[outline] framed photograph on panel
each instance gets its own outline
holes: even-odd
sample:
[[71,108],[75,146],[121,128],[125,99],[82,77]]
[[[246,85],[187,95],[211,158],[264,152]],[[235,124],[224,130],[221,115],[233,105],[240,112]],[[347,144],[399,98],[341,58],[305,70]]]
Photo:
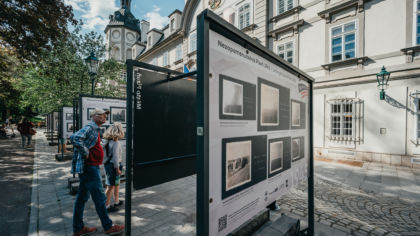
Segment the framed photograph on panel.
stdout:
[[300,106],[301,104],[292,100],[291,104],[292,116],[292,127],[300,127],[301,125],[301,116],[300,111],[301,113],[301,108]]
[[252,171],[251,162],[251,157],[252,153],[251,146],[252,145],[251,140],[246,141],[232,142],[226,144],[226,189],[227,191],[245,184],[251,181],[251,175]]
[[67,132],[73,132],[73,123],[67,123]]
[[96,108],[87,108],[87,120],[91,120],[91,112]]
[[273,177],[291,168],[291,137],[280,137],[276,138],[268,139],[268,150],[267,152],[268,156],[267,161],[268,159],[268,167],[267,174],[269,178]]
[[279,90],[276,88],[269,86],[265,84],[261,84],[261,107],[260,118],[261,126],[278,126],[279,122]]
[[286,87],[280,85],[258,77],[258,96],[257,131],[286,130],[290,129],[290,89]]
[[270,170],[270,174],[271,174],[282,169],[283,167],[283,141],[277,141],[275,142],[271,142],[269,148],[269,152]]
[[223,115],[242,116],[243,116],[243,85],[227,80],[223,80]]
[[303,158],[304,158],[304,138],[303,136],[301,137],[296,137],[292,138],[292,162],[295,161],[299,160]]
[[[110,116],[108,113],[106,120],[108,121]],[[105,111],[109,111],[109,109],[104,108],[103,110]]]
[[66,120],[73,120],[73,113],[66,113]]
[[120,107],[110,107],[110,117],[111,115],[110,122],[111,124],[116,122],[125,123],[126,123],[126,108]]

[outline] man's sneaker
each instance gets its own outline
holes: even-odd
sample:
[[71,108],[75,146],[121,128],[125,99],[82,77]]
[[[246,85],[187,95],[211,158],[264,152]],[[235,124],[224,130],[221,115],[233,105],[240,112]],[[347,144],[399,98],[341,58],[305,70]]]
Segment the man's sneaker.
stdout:
[[114,212],[118,211],[118,208],[114,205],[112,205],[106,208],[108,213]]
[[73,233],[73,236],[80,236],[89,235],[94,233],[98,230],[97,229],[93,227],[92,228],[86,227],[82,227],[84,228],[80,231],[76,233]]
[[124,230],[124,225],[113,225],[112,227],[105,232],[105,234],[110,235],[115,235],[123,232]]

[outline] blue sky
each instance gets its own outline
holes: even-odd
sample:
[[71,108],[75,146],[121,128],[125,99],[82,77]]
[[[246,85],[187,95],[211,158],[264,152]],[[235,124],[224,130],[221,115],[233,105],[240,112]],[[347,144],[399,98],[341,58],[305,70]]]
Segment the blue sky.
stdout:
[[[109,15],[120,8],[120,0],[64,0],[65,3],[72,6],[76,19],[81,19],[84,23],[83,32],[95,31],[104,35],[104,30],[109,20]],[[140,20],[144,19],[150,22],[150,28],[161,28],[168,23],[168,15],[176,9],[183,11],[184,5],[184,0],[131,0],[131,11],[136,18]]]

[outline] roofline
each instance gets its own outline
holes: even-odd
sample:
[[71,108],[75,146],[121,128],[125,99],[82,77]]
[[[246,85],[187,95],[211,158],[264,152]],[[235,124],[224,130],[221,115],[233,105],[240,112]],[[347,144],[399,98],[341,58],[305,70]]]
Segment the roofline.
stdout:
[[182,16],[182,11],[178,10],[180,9],[175,9],[173,12],[168,15],[168,17],[169,17],[176,13],[180,13]]
[[182,31],[181,30],[177,30],[167,38],[163,40],[159,43],[155,44],[155,46],[136,57],[135,60],[139,60],[149,56],[154,52],[157,50],[158,50],[167,45],[167,43],[173,41],[171,40],[176,40],[183,37]]

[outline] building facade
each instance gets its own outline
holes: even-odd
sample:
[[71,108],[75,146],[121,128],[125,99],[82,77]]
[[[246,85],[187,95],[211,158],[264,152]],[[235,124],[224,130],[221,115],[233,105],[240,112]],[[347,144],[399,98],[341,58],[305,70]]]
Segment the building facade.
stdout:
[[[150,29],[147,21],[141,21],[140,31],[134,30],[138,38],[132,46],[132,58],[148,63],[180,71],[194,70],[196,66],[196,17],[204,9],[210,9],[288,62],[315,78],[314,91],[314,154],[320,157],[382,162],[396,165],[417,166],[415,157],[420,154],[420,2],[416,0],[230,0],[187,0],[183,11],[176,10],[169,15],[169,24],[161,29]],[[380,100],[376,77],[383,65],[391,74],[385,100]]]

